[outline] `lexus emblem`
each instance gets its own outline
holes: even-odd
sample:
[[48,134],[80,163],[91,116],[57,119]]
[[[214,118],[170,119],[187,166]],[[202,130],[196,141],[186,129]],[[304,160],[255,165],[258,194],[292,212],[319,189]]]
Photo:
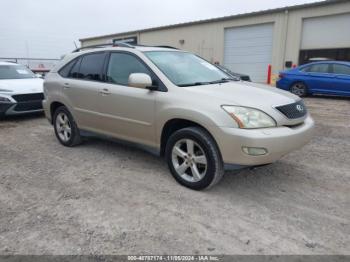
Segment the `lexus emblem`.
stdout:
[[303,112],[304,110],[303,106],[301,105],[296,105],[296,109],[300,112]]

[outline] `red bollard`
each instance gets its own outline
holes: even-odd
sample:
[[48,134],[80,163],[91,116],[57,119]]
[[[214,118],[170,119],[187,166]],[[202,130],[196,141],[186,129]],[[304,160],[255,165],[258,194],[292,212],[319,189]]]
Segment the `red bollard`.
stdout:
[[272,69],[272,65],[270,64],[269,63],[268,68],[267,83],[268,84],[270,85],[271,83],[271,79]]

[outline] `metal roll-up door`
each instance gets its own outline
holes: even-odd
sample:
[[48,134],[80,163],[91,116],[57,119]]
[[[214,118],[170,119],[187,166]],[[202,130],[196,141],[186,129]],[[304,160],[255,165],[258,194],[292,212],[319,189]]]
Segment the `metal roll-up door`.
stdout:
[[273,30],[273,23],[265,24],[230,28],[225,29],[224,56],[224,65],[234,72],[245,74],[248,74],[254,82],[266,82],[267,76],[268,65],[271,64],[272,56]]

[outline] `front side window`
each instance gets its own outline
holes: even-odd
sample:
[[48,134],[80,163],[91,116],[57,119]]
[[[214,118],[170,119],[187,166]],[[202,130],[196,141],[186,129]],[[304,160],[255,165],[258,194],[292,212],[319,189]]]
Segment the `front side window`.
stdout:
[[83,56],[81,62],[79,72],[79,78],[86,80],[102,81],[103,79],[102,74],[105,57],[106,53],[93,53],[95,54],[90,54]]
[[13,65],[0,65],[0,79],[21,79],[36,78],[35,74],[30,70],[24,66],[15,64]]
[[110,57],[107,73],[107,82],[128,86],[128,81],[130,74],[135,73],[143,73],[147,74],[151,77],[151,74],[147,67],[133,55],[122,53],[112,53]]
[[342,65],[338,64],[334,64],[333,66],[333,70],[335,74],[350,75],[350,66]]
[[309,72],[310,70],[310,66],[306,66],[301,68],[300,67],[299,71],[304,72]]
[[144,52],[147,57],[177,86],[189,86],[209,84],[216,83],[221,81],[230,77],[221,70],[216,67],[203,59],[193,54],[184,52],[174,51],[147,51],[149,52]]

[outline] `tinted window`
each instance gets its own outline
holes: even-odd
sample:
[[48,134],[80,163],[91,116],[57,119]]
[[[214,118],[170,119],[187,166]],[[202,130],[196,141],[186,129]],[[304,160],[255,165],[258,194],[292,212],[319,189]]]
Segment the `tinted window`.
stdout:
[[68,77],[73,78],[80,78],[80,76],[79,71],[81,62],[81,58],[78,58],[74,64],[68,75]]
[[310,66],[306,66],[306,67],[299,69],[299,71],[305,72],[309,72],[310,70]]
[[131,73],[144,73],[152,76],[151,72],[148,69],[140,60],[135,57],[135,56],[123,53],[112,53],[110,57],[107,74],[107,81],[109,82],[127,86],[128,84],[128,79]]
[[338,64],[334,64],[333,66],[333,70],[335,74],[337,74],[350,75],[350,66],[347,66]]
[[72,68],[75,64],[77,59],[74,60],[70,62],[62,68],[59,72],[59,74],[63,77],[68,77],[70,72]]
[[308,71],[307,72],[324,73],[330,73],[329,66],[328,64],[317,64],[310,66]]
[[79,78],[87,80],[101,81],[103,80],[102,75],[103,68],[105,56],[105,53],[94,53],[96,54],[91,54],[83,56],[80,67],[79,74],[80,72]]

